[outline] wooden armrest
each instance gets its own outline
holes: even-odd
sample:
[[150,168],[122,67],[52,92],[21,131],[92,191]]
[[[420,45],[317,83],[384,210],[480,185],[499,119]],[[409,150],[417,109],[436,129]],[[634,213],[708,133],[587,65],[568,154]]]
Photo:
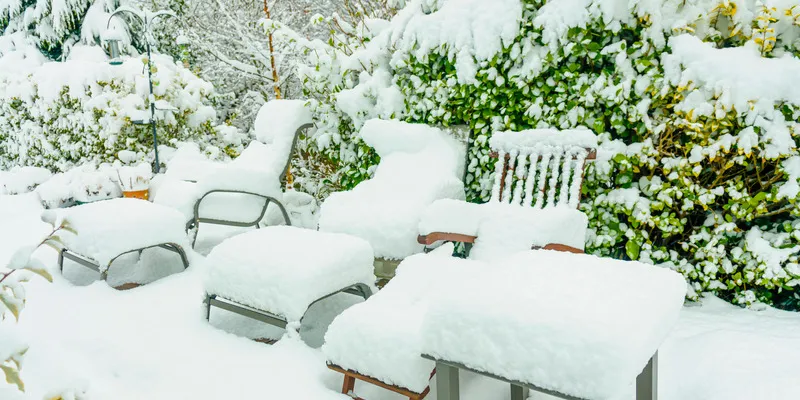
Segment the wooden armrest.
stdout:
[[439,241],[459,242],[464,243],[474,243],[477,238],[476,236],[455,233],[437,232],[433,232],[426,235],[418,235],[418,243],[425,245],[431,245]]
[[564,252],[568,252],[578,254],[582,254],[586,253],[582,250],[571,246],[561,244],[551,243],[543,247],[539,246],[532,246],[533,250],[541,249],[559,251]]

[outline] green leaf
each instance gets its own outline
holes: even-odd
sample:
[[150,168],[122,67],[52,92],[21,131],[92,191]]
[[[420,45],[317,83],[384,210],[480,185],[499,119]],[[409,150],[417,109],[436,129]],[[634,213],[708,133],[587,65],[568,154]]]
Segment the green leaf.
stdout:
[[42,277],[48,281],[50,282],[54,281],[52,276],[49,272],[42,268],[38,268],[26,267],[22,269],[24,269],[32,272]]
[[19,320],[20,308],[18,304],[10,299],[8,293],[0,293],[0,300],[11,312],[17,321]]
[[633,240],[629,240],[626,244],[625,249],[626,247],[626,254],[633,260],[637,260],[639,256],[640,252],[640,245]]
[[10,366],[0,365],[0,368],[4,373],[7,383],[16,385],[20,391],[24,392],[25,388],[24,389],[24,384],[21,379],[19,375],[19,371],[17,369]]

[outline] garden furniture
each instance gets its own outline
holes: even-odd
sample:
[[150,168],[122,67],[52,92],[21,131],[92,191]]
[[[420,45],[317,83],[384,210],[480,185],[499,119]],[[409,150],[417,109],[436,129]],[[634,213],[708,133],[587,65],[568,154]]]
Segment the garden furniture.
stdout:
[[[425,208],[435,201],[441,199],[464,199],[464,188],[460,177],[464,161],[464,147],[453,135],[434,127],[391,120],[368,120],[360,130],[360,136],[380,157],[380,161],[370,179],[363,181],[350,190],[331,194],[320,206],[319,230],[324,231],[346,233],[366,239],[374,249],[377,269],[385,278],[392,275],[392,266],[408,256],[422,251],[424,247],[417,242],[417,226]],[[390,265],[387,271],[380,271],[382,263]]]
[[67,222],[70,229],[59,234],[63,247],[59,252],[58,262],[59,268],[63,272],[64,258],[99,272],[102,280],[107,280],[110,267],[120,256],[156,247],[171,251],[179,255],[184,268],[188,268],[189,260],[184,249],[188,247],[188,243],[183,215],[172,208],[137,199],[120,198],[89,203],[65,209],[45,210],[41,219],[58,227],[63,222]]
[[[537,129],[519,132],[497,132],[490,139],[490,145],[497,160],[494,174],[490,202],[479,204],[450,199],[437,200],[428,207],[420,220],[418,242],[428,247],[442,241],[450,241],[464,244],[467,257],[480,235],[479,230],[490,231],[490,226],[480,227],[489,220],[496,220],[493,225],[500,225],[500,231],[510,231],[525,237],[531,243],[525,243],[523,248],[529,248],[532,244],[540,247],[550,244],[558,244],[571,251],[582,251],[588,221],[585,215],[577,210],[579,204],[586,162],[596,158],[597,139],[593,132],[583,129],[561,131],[549,129]],[[492,252],[480,251],[479,258],[493,257]],[[495,244],[498,240],[487,240]],[[549,241],[541,242],[546,237]]]
[[215,163],[191,157],[177,157],[170,162],[163,179],[159,182],[153,202],[171,206],[181,210],[186,215],[186,229],[193,232],[193,247],[200,223],[245,227],[258,227],[271,204],[277,206],[286,225],[291,225],[291,221],[282,202],[282,186],[285,182],[293,152],[299,135],[313,126],[311,113],[302,100],[271,100],[261,107],[255,122],[256,137],[238,157],[228,164]]
[[240,234],[224,241],[213,249],[204,262],[207,270],[206,283],[206,319],[210,318],[212,306],[228,310],[282,328],[294,323],[301,323],[306,312],[311,305],[340,292],[356,295],[366,299],[372,294],[375,278],[372,271],[373,253],[368,243],[362,239],[344,234],[328,233],[288,226],[273,226]]

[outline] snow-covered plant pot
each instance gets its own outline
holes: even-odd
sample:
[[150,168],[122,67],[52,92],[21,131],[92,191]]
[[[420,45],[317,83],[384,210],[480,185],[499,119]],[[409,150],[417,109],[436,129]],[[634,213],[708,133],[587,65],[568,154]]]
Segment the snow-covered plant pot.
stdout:
[[149,188],[152,175],[149,165],[145,164],[141,164],[137,166],[130,166],[122,167],[117,170],[118,180],[122,193],[122,196],[126,198],[134,198],[144,200],[149,200]]

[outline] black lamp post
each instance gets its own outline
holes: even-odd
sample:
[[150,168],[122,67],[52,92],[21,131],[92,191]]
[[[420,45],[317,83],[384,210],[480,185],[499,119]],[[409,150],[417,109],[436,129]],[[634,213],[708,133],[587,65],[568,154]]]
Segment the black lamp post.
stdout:
[[[149,86],[150,121],[140,120],[133,121],[134,124],[141,125],[150,124],[154,143],[154,152],[155,158],[153,166],[153,173],[160,173],[160,164],[158,152],[158,142],[155,115],[155,98],[153,90],[153,84],[152,75],[154,66],[152,62],[151,51],[151,44],[154,44],[155,40],[152,33],[152,23],[159,17],[165,16],[178,17],[172,11],[166,10],[159,11],[152,13],[147,11],[143,11],[127,6],[121,6],[110,15],[107,24],[107,31],[110,27],[111,21],[114,16],[123,13],[128,13],[139,19],[143,23],[147,55],[147,63]],[[121,36],[112,33],[104,35],[109,46],[110,60],[111,65],[122,65],[120,49]]]

